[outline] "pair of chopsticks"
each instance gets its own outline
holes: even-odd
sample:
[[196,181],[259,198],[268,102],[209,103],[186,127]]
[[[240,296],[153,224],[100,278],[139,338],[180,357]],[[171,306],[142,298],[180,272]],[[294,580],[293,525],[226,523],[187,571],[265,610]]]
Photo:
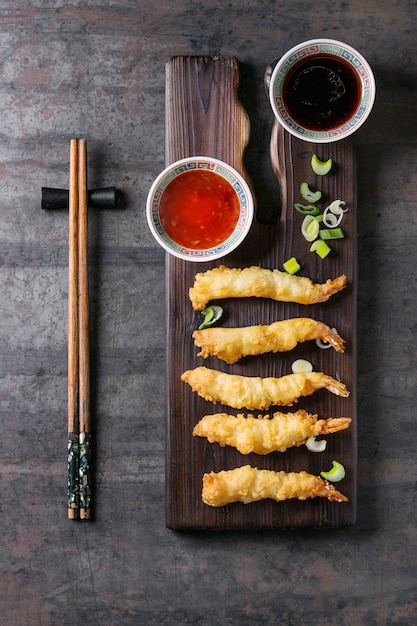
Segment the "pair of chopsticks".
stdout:
[[69,246],[68,315],[68,518],[90,519],[91,481],[90,463],[91,459],[91,440],[89,348],[88,317],[89,304],[88,291],[88,216],[87,161],[87,141],[83,139],[71,139],[70,144],[69,216]]

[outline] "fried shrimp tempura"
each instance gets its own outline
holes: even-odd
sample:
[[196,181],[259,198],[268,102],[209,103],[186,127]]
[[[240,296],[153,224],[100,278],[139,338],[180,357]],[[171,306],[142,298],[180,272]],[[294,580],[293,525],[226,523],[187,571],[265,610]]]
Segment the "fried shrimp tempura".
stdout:
[[206,505],[217,507],[238,501],[246,504],[265,499],[280,501],[291,499],[305,500],[309,498],[322,497],[331,501],[342,502],[347,502],[348,498],[337,490],[327,481],[318,476],[310,474],[304,471],[287,473],[283,471],[261,470],[247,465],[230,470],[224,470],[217,473],[213,472],[203,474],[202,500]]
[[344,384],[321,372],[311,372],[291,374],[278,378],[269,377],[265,378],[255,377],[248,377],[226,373],[204,367],[198,367],[193,370],[187,370],[181,376],[181,380],[187,383],[203,398],[214,403],[218,402],[236,409],[245,408],[252,410],[266,410],[271,406],[290,406],[297,401],[299,397],[311,395],[317,390],[325,388],[336,395],[344,397],[349,396],[349,392]]
[[313,304],[327,301],[331,296],[346,286],[346,276],[342,275],[333,280],[329,279],[325,284],[316,284],[309,278],[289,274],[276,269],[271,270],[255,266],[244,268],[228,268],[223,265],[210,270],[196,274],[194,285],[189,290],[189,296],[194,309],[198,311],[203,310],[208,302],[213,299],[219,299],[235,297],[261,297],[286,302],[293,302],[303,304]]
[[265,455],[275,451],[284,452],[290,447],[304,445],[308,437],[334,433],[348,428],[351,422],[351,418],[343,417],[339,418],[319,419],[317,415],[310,414],[303,410],[292,413],[274,413],[272,417],[266,416],[257,418],[250,414],[246,417],[242,414],[235,416],[224,413],[204,416],[195,426],[193,432],[193,436],[206,437],[210,443],[218,443],[221,447],[230,446],[236,448],[240,453],[245,454],[255,453],[261,455]]
[[328,343],[338,352],[344,352],[344,341],[338,334],[325,324],[310,318],[301,317],[275,322],[269,325],[263,325],[234,328],[213,327],[194,331],[192,336],[196,345],[202,349],[197,355],[206,358],[210,355],[215,356],[228,363],[235,363],[241,358],[249,355],[253,356],[271,352],[283,352],[291,350],[299,343],[311,340],[318,339]]

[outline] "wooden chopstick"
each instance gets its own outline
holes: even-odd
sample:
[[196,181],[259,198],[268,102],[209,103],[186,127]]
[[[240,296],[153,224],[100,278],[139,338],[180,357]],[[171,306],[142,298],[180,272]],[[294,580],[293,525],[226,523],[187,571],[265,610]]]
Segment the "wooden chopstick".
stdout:
[[90,382],[89,353],[89,331],[88,264],[88,200],[87,177],[87,141],[72,139],[70,143],[69,233],[69,257],[68,342],[68,518],[90,519],[91,481],[90,461],[91,457]]
[[90,400],[89,336],[88,259],[88,199],[87,176],[87,142],[83,138],[79,141],[78,164],[78,185],[79,201],[78,224],[78,304],[79,326],[79,445],[80,519],[90,519],[91,477],[90,467],[91,445]]
[[68,269],[69,273],[68,280],[68,518],[79,518],[79,439],[78,416],[79,381],[79,344],[78,321],[78,210],[79,206],[78,189],[78,140],[70,140],[69,213],[69,256]]

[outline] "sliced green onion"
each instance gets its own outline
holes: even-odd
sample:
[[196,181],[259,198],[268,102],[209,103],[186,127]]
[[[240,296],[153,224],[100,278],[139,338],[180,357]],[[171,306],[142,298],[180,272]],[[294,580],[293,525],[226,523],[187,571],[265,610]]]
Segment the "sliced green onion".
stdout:
[[339,199],[336,199],[327,207],[330,211],[337,215],[341,214],[347,211],[347,208],[343,209],[341,205],[345,206],[345,202]]
[[335,200],[324,210],[323,217],[323,222],[327,227],[332,228],[338,227],[342,220],[344,212],[348,209],[343,209],[341,205],[345,205],[345,202],[340,200]]
[[202,311],[202,315],[204,316],[204,320],[199,327],[199,331],[212,325],[219,320],[223,313],[223,308],[218,305],[211,305]]
[[318,338],[317,337],[316,342],[317,346],[321,349],[327,349],[331,347],[331,344],[328,342],[324,342],[322,339]]
[[296,258],[292,257],[285,262],[284,261],[283,267],[284,269],[287,273],[292,275],[299,271],[301,267]]
[[298,359],[293,362],[292,367],[292,372],[295,373],[299,373],[312,372],[313,368],[312,364],[308,361],[304,359]]
[[308,214],[304,219],[301,226],[301,231],[305,239],[309,242],[314,241],[318,237],[320,225],[314,216]]
[[330,253],[331,249],[328,245],[324,240],[319,239],[315,241],[314,241],[310,248],[310,252],[315,252],[323,259]]
[[324,240],[328,240],[344,238],[344,234],[342,229],[340,228],[335,228],[333,229],[324,229],[320,230],[319,235],[320,239]]
[[314,216],[319,214],[320,213],[319,209],[315,206],[311,205],[304,205],[299,203],[295,203],[294,206],[295,210],[305,215],[312,215]]
[[[316,345],[321,349],[327,349],[331,347],[331,343],[323,341],[321,338],[317,338],[316,341]],[[338,334],[338,332],[336,328],[332,328],[332,331]]]
[[322,243],[318,248],[316,251],[316,252],[321,259],[322,259],[326,258],[331,251],[331,249],[323,240]]
[[324,471],[320,472],[321,477],[329,481],[334,482],[339,482],[344,478],[346,474],[344,466],[339,462],[334,460],[332,463],[332,468],[328,471]]
[[309,436],[306,442],[306,446],[309,451],[314,452],[322,452],[326,449],[327,445],[327,441],[323,439],[321,440],[316,440],[316,436],[310,435],[312,436]]
[[342,217],[343,216],[337,216],[331,213],[326,213],[324,214],[323,215],[323,223],[328,227],[332,228],[336,227],[340,224]]
[[330,170],[332,166],[332,159],[328,159],[327,161],[322,161],[318,158],[316,154],[313,154],[311,161],[311,166],[314,173],[318,175],[323,176],[327,174]]
[[320,200],[320,199],[322,195],[321,191],[318,190],[314,191],[310,190],[309,186],[307,182],[302,182],[300,186],[300,192],[302,196],[306,201],[314,203]]
[[317,249],[322,243],[322,241],[318,239],[312,243],[312,244],[309,249],[310,252],[315,252]]

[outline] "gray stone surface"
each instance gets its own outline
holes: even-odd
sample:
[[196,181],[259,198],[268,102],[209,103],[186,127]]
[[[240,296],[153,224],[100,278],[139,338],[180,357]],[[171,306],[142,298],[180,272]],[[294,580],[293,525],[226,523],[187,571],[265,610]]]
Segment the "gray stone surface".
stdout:
[[[141,0],[52,2],[43,0],[0,1],[0,163],[1,185],[0,216],[0,610],[2,626],[182,624],[217,625],[287,624],[331,626],[413,624],[417,622],[416,438],[415,433],[417,201],[415,192],[417,109],[416,4],[407,0],[329,3],[217,0],[151,3]],[[375,70],[378,97],[372,116],[357,136],[359,188],[359,456],[358,524],[346,530],[322,531],[181,534],[166,530],[164,510],[164,255],[154,242],[146,226],[145,203],[149,186],[164,164],[164,62],[176,54],[233,54],[242,62],[241,98],[253,125],[246,159],[260,205],[273,209],[277,188],[269,160],[269,136],[273,117],[263,89],[263,72],[270,61],[298,42],[318,35],[341,39],[361,50]],[[66,187],[68,182],[69,138],[88,138],[90,187],[116,185],[125,197],[125,209],[90,213],[92,386],[95,467],[94,522],[79,523],[66,520],[66,393],[67,213],[41,211],[41,186]]]

